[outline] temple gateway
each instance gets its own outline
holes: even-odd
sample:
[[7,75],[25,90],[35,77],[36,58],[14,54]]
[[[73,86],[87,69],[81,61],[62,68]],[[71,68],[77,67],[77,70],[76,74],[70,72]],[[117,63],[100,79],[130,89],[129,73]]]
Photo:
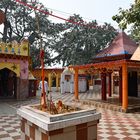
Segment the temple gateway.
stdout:
[[0,44],[0,98],[7,98],[20,99],[24,99],[31,96],[35,96],[36,94],[36,86],[35,88],[34,78],[29,70],[29,64],[30,60],[29,53],[29,45],[28,40],[24,39],[19,43],[15,41],[14,41],[10,43],[6,43],[2,42]]

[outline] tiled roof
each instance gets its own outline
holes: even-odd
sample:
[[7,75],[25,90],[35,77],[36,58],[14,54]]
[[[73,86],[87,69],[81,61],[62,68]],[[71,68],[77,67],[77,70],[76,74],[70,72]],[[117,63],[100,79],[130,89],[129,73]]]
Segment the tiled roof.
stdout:
[[122,32],[118,34],[115,39],[111,42],[109,46],[101,51],[101,52],[96,55],[96,57],[99,57],[112,56],[124,54],[133,54],[137,48],[139,46],[131,39],[130,38],[130,37],[123,32]]

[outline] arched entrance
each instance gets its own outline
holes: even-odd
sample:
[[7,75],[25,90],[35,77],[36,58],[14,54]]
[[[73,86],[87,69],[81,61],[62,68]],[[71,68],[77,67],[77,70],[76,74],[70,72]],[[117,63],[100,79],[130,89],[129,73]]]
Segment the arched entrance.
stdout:
[[17,92],[16,94],[17,89],[16,91],[17,87],[17,75],[12,71],[7,68],[3,68],[5,69],[1,69],[0,72],[0,98],[16,98]]

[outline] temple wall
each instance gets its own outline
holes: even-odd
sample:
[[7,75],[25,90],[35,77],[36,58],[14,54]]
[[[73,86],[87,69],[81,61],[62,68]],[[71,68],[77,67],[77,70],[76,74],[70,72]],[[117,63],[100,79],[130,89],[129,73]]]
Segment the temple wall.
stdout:
[[28,64],[29,66],[28,61],[20,61],[20,66],[21,66],[20,70],[21,68],[20,73],[20,78],[23,79],[28,79]]
[[101,93],[101,85],[95,85],[94,83],[93,88],[93,93],[97,94],[100,93]]
[[[45,77],[48,81],[49,90],[52,91],[60,91],[60,85],[61,73],[63,72],[63,68],[50,68],[52,69],[47,68],[49,69],[44,69],[44,75]],[[31,71],[33,75],[37,80],[37,88],[41,79],[41,69],[34,69]],[[55,84],[57,86],[53,86],[53,80],[56,79]]]
[[29,80],[28,82],[28,61],[26,60],[12,59],[0,58],[0,69],[2,69],[7,68],[16,73],[17,78],[16,95],[15,95],[16,97],[14,98],[19,99],[23,99],[27,98],[29,93],[28,84]]
[[135,68],[133,68],[129,69],[130,74],[132,71],[138,72],[137,73],[137,97],[140,97],[140,70]]
[[29,81],[28,79],[21,79],[17,78],[17,99],[20,99],[18,100],[22,99],[26,99],[28,97],[29,89],[28,87]]
[[12,59],[4,58],[0,58],[0,69],[7,68],[11,70],[17,74],[17,77],[21,77],[21,79],[28,79],[28,65],[29,65],[27,60]]

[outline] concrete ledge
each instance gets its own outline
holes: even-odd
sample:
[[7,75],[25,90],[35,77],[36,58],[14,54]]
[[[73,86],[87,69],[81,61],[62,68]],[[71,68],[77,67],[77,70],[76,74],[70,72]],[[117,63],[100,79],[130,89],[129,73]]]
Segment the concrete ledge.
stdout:
[[33,108],[30,106],[24,106],[19,109],[18,109],[17,113],[20,117],[24,118],[32,123],[33,123],[41,128],[47,130],[45,131],[49,131],[66,127],[70,126],[75,125],[81,124],[81,122],[84,123],[91,121],[98,120],[101,118],[101,114],[96,112],[96,109],[84,110],[80,109],[82,110],[72,112],[68,112],[68,113],[52,115],[46,112],[41,111]]

